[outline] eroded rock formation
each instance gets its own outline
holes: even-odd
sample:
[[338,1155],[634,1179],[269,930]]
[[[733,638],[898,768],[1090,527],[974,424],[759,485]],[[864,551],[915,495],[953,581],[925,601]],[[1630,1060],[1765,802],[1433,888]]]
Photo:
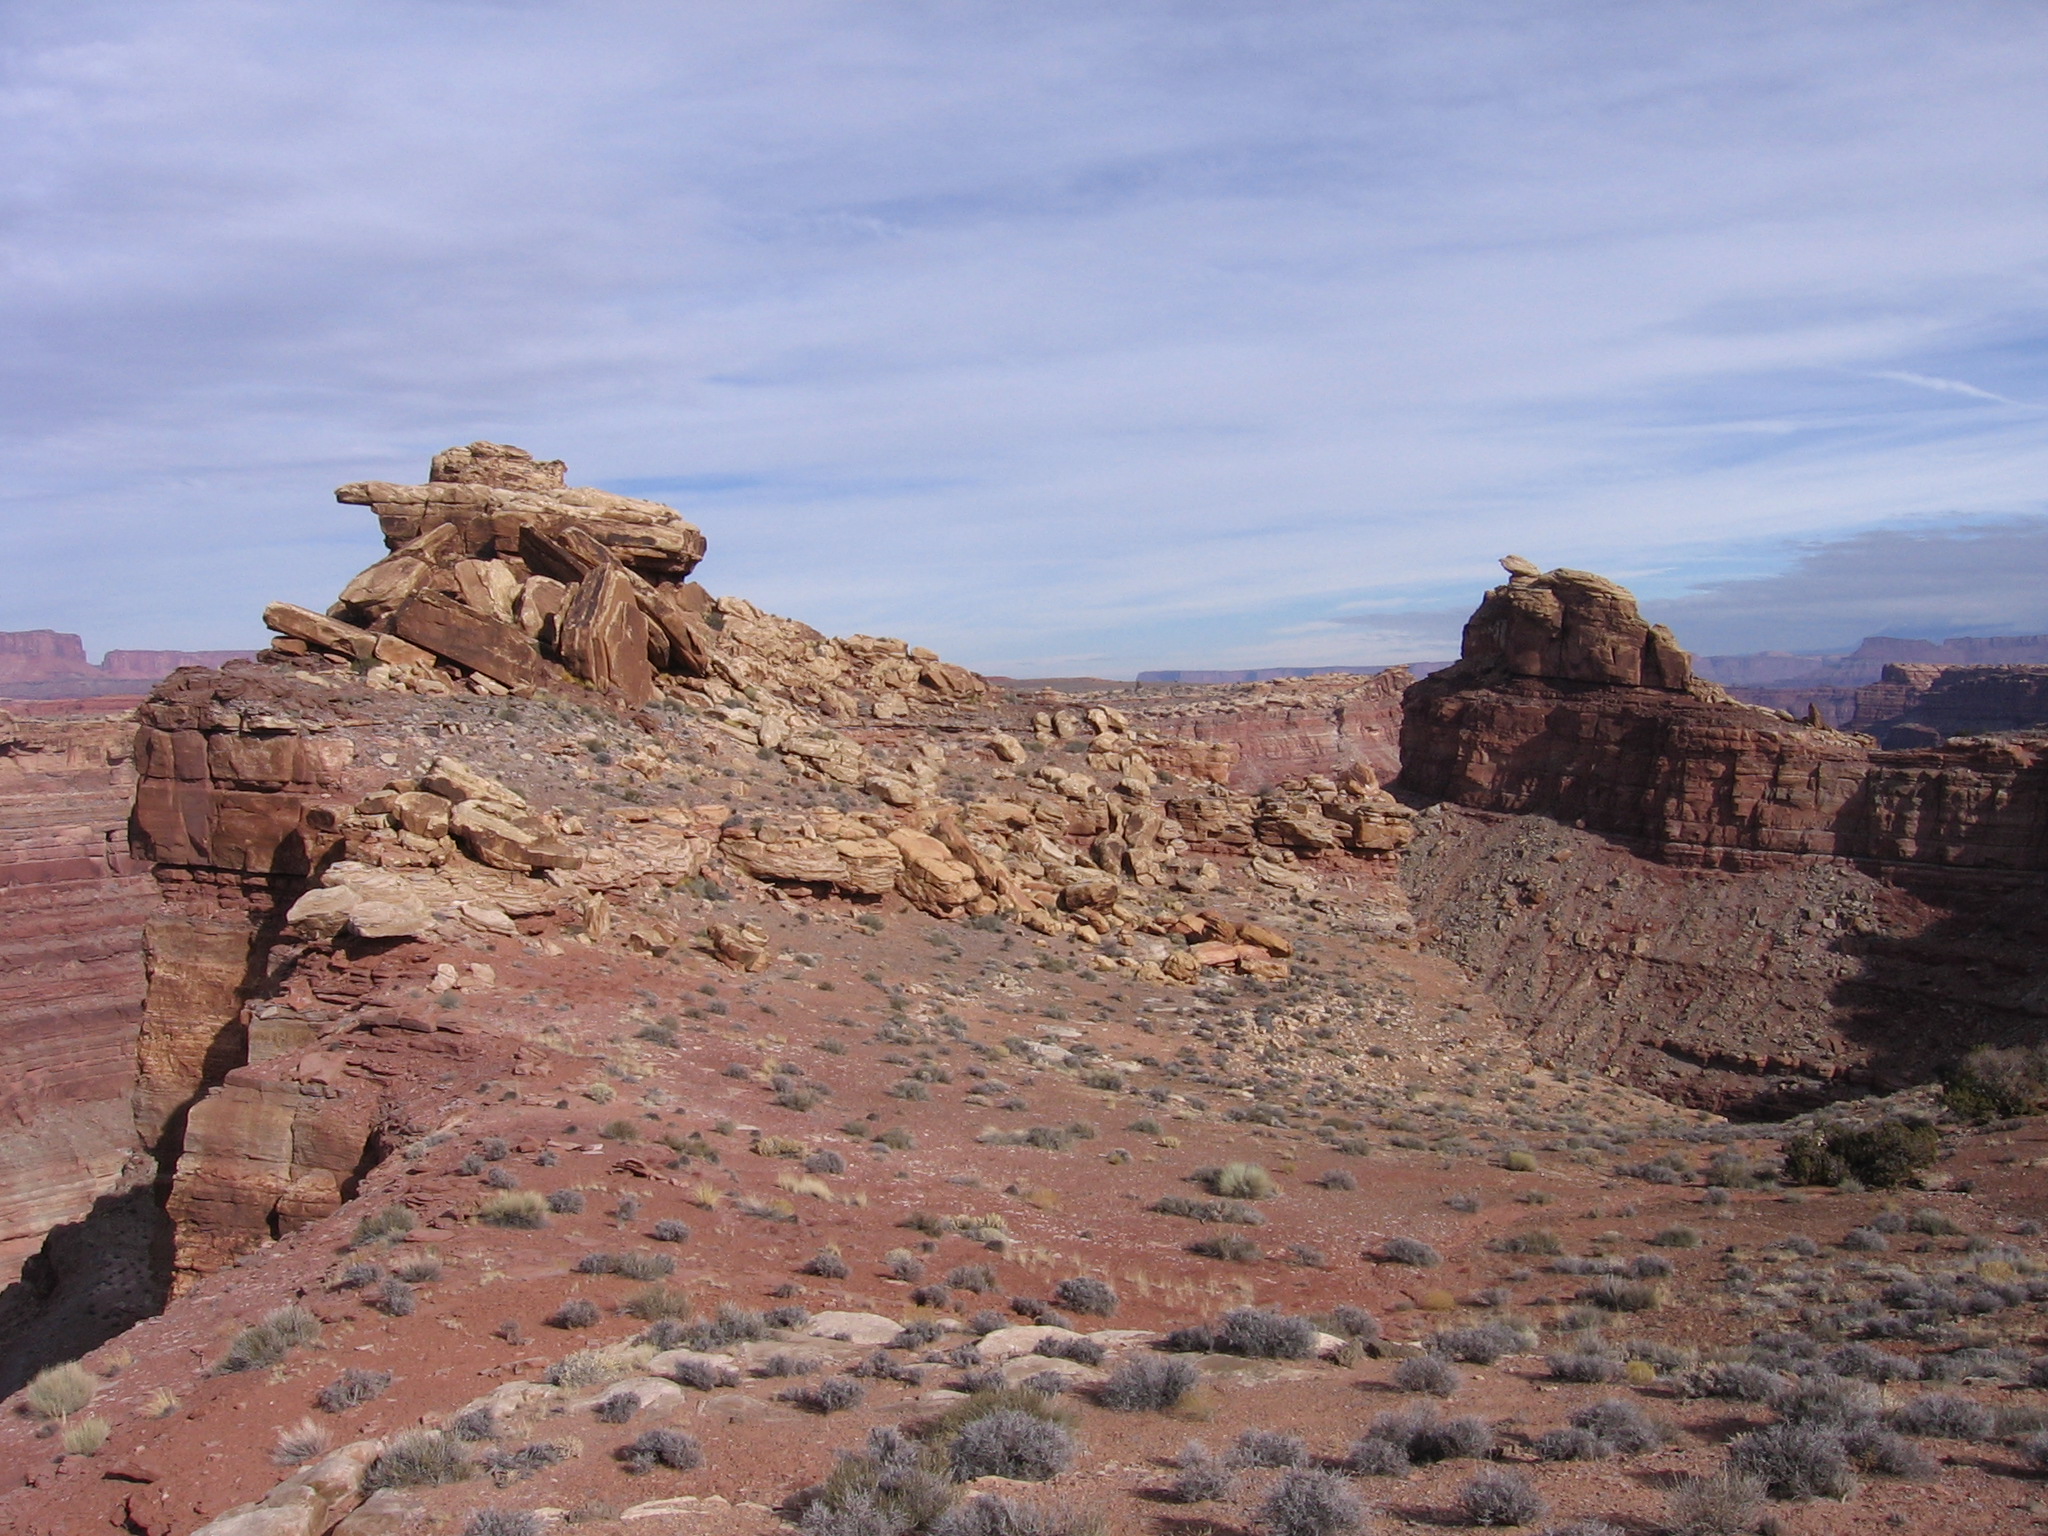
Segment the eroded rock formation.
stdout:
[[1819,855],[2018,871],[2048,869],[2048,739],[1981,740],[1925,752],[1880,752],[1872,741],[1734,702],[1715,685],[1699,681],[1667,632],[1643,622],[1625,589],[1580,572],[1520,573],[1487,596],[1467,628],[1462,660],[1408,689],[1403,728],[1401,785],[1414,793],[1478,809],[1536,814],[1630,839],[1668,861],[1740,869],[1760,866],[1776,856]]
[[1960,740],[1938,749],[1882,752],[1873,741],[1735,702],[1695,677],[1668,634],[1643,622],[1625,590],[1579,572],[1536,573],[1523,563],[1468,624],[1464,658],[1408,690],[1401,787],[1480,815],[1433,811],[1404,875],[1432,941],[1467,967],[1553,1059],[1603,1067],[1678,1099],[1759,1113],[1922,1079],[1974,1043],[2029,1037],[2040,1028],[2044,974],[2033,962],[2048,915],[2048,739],[2024,736]]

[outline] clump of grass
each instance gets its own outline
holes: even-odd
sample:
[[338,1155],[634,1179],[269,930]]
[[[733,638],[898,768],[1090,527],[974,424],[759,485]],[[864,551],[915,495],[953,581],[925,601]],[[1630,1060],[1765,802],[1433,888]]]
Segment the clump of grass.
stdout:
[[1116,1311],[1120,1302],[1117,1293],[1109,1283],[1097,1277],[1081,1276],[1062,1280],[1053,1288],[1051,1300],[1059,1306],[1086,1316],[1111,1317]]
[[1207,1200],[1171,1193],[1156,1200],[1147,1209],[1154,1212],[1206,1223],[1223,1223],[1252,1226],[1264,1225],[1265,1217],[1253,1205],[1239,1200]]
[[439,1430],[420,1430],[403,1433],[387,1443],[365,1474],[364,1487],[372,1492],[384,1489],[440,1485],[461,1481],[473,1476],[474,1466],[463,1443]]
[[315,1396],[315,1405],[323,1411],[332,1414],[342,1413],[374,1399],[388,1389],[393,1379],[389,1372],[349,1368],[333,1382],[322,1388]]
[[1403,1360],[1396,1366],[1392,1376],[1393,1385],[1400,1390],[1447,1398],[1455,1394],[1463,1384],[1463,1376],[1446,1361],[1436,1356],[1426,1354]]
[[1199,1325],[1170,1331],[1162,1347],[1171,1352],[1235,1354],[1253,1358],[1305,1359],[1313,1352],[1316,1329],[1310,1320],[1259,1308],[1243,1307],[1230,1310],[1215,1325]]
[[1452,1459],[1481,1459],[1491,1454],[1495,1446],[1492,1428],[1476,1415],[1445,1418],[1434,1405],[1399,1412],[1376,1414],[1367,1429],[1364,1439],[1380,1441],[1397,1447],[1412,1465],[1424,1465]]
[[1240,1433],[1230,1452],[1230,1461],[1238,1467],[1259,1468],[1287,1468],[1305,1466],[1308,1460],[1307,1446],[1299,1436],[1286,1432],[1254,1428],[1249,1428]]
[[476,1213],[477,1219],[486,1225],[510,1229],[536,1229],[546,1226],[548,1201],[536,1191],[521,1190],[495,1193],[480,1203]]
[[584,1213],[586,1206],[586,1197],[582,1191],[574,1188],[564,1188],[553,1191],[547,1196],[546,1205],[549,1212],[556,1214],[571,1215]]
[[1579,1298],[1603,1309],[1618,1312],[1633,1312],[1656,1309],[1664,1299],[1662,1289],[1649,1282],[1606,1276],[1579,1292]]
[[565,1330],[583,1329],[595,1326],[602,1318],[600,1309],[586,1298],[572,1296],[545,1319],[547,1326]]
[[859,1536],[927,1530],[945,1514],[957,1496],[943,1453],[938,1447],[913,1441],[891,1426],[871,1430],[862,1451],[841,1451],[834,1469],[801,1519],[803,1536]]
[[66,1424],[61,1433],[60,1442],[66,1455],[94,1456],[103,1447],[111,1432],[111,1427],[107,1420],[97,1415],[89,1415]]
[[620,1308],[625,1314],[646,1322],[687,1319],[692,1314],[693,1304],[691,1294],[684,1289],[661,1282],[642,1288]]
[[1769,1496],[1777,1499],[1842,1498],[1854,1489],[1855,1475],[1840,1435],[1822,1426],[1781,1423],[1736,1438],[1729,1446],[1729,1470],[1757,1480]]
[[1236,1478],[1235,1470],[1226,1461],[1218,1457],[1199,1441],[1188,1441],[1176,1459],[1176,1473],[1171,1490],[1175,1501],[1186,1504],[1212,1501],[1228,1497]]
[[1103,1345],[1092,1338],[1049,1336],[1039,1340],[1034,1349],[1035,1354],[1050,1358],[1064,1359],[1092,1367],[1101,1365],[1106,1357],[1106,1351]]
[[603,1346],[576,1351],[553,1364],[544,1377],[548,1384],[573,1389],[588,1388],[607,1385],[639,1370],[652,1351],[640,1346]]
[[1947,1393],[1924,1393],[1910,1399],[1887,1415],[1887,1421],[1893,1429],[1912,1435],[1969,1441],[1982,1441],[1992,1437],[1996,1428],[1996,1415],[1987,1407],[1967,1398]]
[[98,1379],[83,1366],[74,1361],[45,1368],[33,1377],[23,1395],[24,1404],[33,1415],[44,1420],[63,1420],[87,1407],[91,1402],[98,1386]]
[[1621,1379],[1627,1365],[1623,1358],[1602,1348],[1581,1346],[1568,1351],[1547,1355],[1546,1362],[1550,1376],[1559,1381],[1586,1383],[1608,1383]]
[[1764,1486],[1755,1478],[1739,1472],[1725,1470],[1720,1473],[1683,1482],[1670,1496],[1672,1536],[1746,1536],[1757,1529],[1763,1517],[1765,1494]]
[[272,1462],[280,1466],[295,1467],[318,1458],[331,1448],[333,1436],[328,1427],[308,1417],[279,1430],[271,1455]]
[[947,1455],[954,1480],[965,1482],[989,1475],[1020,1481],[1046,1481],[1069,1468],[1079,1451],[1073,1436],[1063,1423],[1024,1408],[1002,1407],[969,1420],[951,1437]]
[[799,1273],[818,1278],[841,1280],[848,1278],[851,1272],[850,1267],[837,1249],[828,1247],[816,1254],[799,1267]]
[[1434,1335],[1426,1344],[1429,1352],[1449,1360],[1482,1365],[1492,1365],[1505,1355],[1515,1353],[1524,1347],[1525,1339],[1520,1330],[1503,1323],[1491,1323],[1472,1327],[1445,1330]]
[[1269,1173],[1260,1164],[1245,1162],[1231,1162],[1216,1168],[1199,1169],[1190,1177],[1212,1194],[1225,1199],[1260,1200],[1273,1197],[1277,1192],[1277,1186]]
[[1441,1254],[1429,1244],[1407,1236],[1395,1236],[1386,1240],[1381,1246],[1381,1255],[1386,1262],[1421,1268],[1434,1268],[1442,1263]]
[[415,1229],[417,1220],[413,1213],[405,1206],[390,1206],[381,1211],[364,1216],[359,1220],[350,1246],[361,1247],[399,1237]]
[[859,1405],[865,1399],[865,1389],[859,1381],[845,1375],[834,1375],[814,1383],[806,1382],[777,1394],[779,1398],[807,1411],[824,1416],[850,1409]]
[[291,1304],[266,1314],[259,1322],[239,1331],[215,1369],[216,1374],[230,1374],[269,1367],[281,1363],[293,1348],[313,1342],[319,1337],[321,1326],[318,1317],[305,1307]]
[[1260,1246],[1240,1234],[1225,1232],[1193,1240],[1185,1245],[1186,1251],[1195,1255],[1229,1262],[1256,1263],[1265,1256]]

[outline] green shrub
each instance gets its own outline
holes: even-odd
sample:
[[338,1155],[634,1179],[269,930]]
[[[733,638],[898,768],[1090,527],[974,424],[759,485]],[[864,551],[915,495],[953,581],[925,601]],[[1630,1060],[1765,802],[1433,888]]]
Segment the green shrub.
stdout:
[[1785,1144],[1784,1176],[1789,1183],[1833,1186],[1853,1177],[1869,1188],[1891,1188],[1906,1183],[1917,1173],[1933,1164],[1939,1153],[1939,1135],[1933,1126],[1893,1120],[1865,1129],[1839,1127],[1796,1135]]
[[1969,1053],[1949,1075],[1944,1089],[1947,1106],[1960,1117],[1978,1122],[2039,1113],[2048,1102],[2048,1050],[2035,1046],[2005,1049],[1981,1047]]

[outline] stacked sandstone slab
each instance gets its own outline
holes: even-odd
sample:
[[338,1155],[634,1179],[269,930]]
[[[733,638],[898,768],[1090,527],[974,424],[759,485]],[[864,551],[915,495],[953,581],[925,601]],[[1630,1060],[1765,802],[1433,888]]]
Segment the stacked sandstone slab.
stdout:
[[1546,573],[1510,556],[1510,582],[1489,592],[1466,627],[1461,660],[1408,689],[1404,711],[1401,786],[1414,793],[1481,810],[1541,815],[1634,841],[1672,862],[1747,869],[1783,856],[1822,855],[1973,869],[2031,871],[2048,868],[2048,738],[1981,738],[1923,751],[1879,752],[1874,741],[1733,701],[1718,686],[1699,680],[1669,632],[1642,619],[1627,589],[1592,574],[1562,569]]

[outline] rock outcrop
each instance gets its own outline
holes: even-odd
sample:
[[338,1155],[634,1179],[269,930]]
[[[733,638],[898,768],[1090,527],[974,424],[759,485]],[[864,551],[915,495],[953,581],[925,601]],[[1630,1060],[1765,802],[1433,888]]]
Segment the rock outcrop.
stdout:
[[1980,665],[1946,666],[1921,663],[1887,664],[1879,681],[1856,690],[1850,724],[1856,731],[1875,736],[1882,747],[1895,749],[1942,745],[1951,738],[2031,731],[2048,733],[2048,665]]
[[0,713],[0,1086],[0,1288],[9,1284],[52,1227],[78,1219],[115,1187],[136,1144],[129,1111],[144,987],[142,930],[155,905],[155,885],[127,849],[127,817],[133,791],[132,726],[123,719],[24,722]]
[[1148,737],[1179,744],[1178,750],[1147,749],[1157,765],[1194,777],[1212,778],[1242,792],[1261,793],[1289,780],[1313,776],[1336,778],[1357,764],[1384,781],[1398,773],[1402,697],[1414,676],[1398,666],[1375,674],[1329,674],[1220,687],[1153,688],[1136,697],[1119,700],[1119,707]]
[[1626,590],[1584,573],[1561,571],[1539,576],[1521,572],[1489,594],[1467,627],[1461,661],[1410,687],[1404,701],[1402,788],[1476,809],[1537,814],[1628,839],[1668,861],[1737,869],[1757,867],[1777,857],[1816,855],[2027,872],[2048,869],[2048,739],[1970,741],[1924,752],[1881,752],[1872,741],[1733,702],[1715,685],[1699,681],[1667,632],[1642,620]]
[[1432,811],[1404,878],[1430,941],[1469,969],[1550,1058],[1607,1069],[1676,1099],[1759,1114],[1922,1079],[1971,1045],[2034,1036],[2047,977],[2027,959],[2048,926],[2048,737],[1971,738],[1924,750],[1881,751],[1873,740],[1732,701],[1692,676],[1683,651],[1637,614],[1628,593],[1596,577],[1523,568],[1480,605],[1459,663],[1407,691],[1402,789],[1447,804]]

